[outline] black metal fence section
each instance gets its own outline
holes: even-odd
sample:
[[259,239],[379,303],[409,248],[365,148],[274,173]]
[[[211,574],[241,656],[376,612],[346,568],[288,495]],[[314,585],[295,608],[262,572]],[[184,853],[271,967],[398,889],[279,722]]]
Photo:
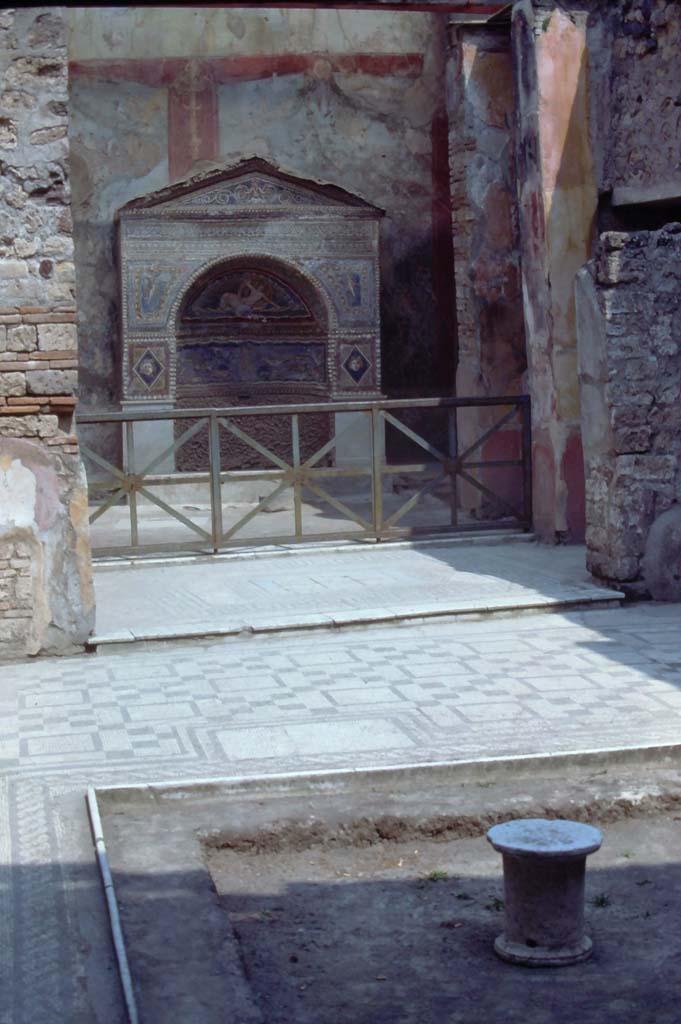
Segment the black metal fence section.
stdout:
[[[95,555],[197,550],[217,552],[240,545],[281,544],[304,540],[381,540],[399,536],[508,528],[530,530],[532,525],[531,416],[529,395],[490,398],[434,398],[318,404],[250,406],[159,411],[89,412],[76,416],[83,457],[106,474],[89,479],[92,525],[113,509],[127,508],[129,543],[93,544]],[[301,417],[326,412],[332,425],[338,413],[358,413],[365,422],[366,450],[362,465],[341,464],[336,449],[345,432],[360,422],[356,416],[309,457],[301,457]],[[284,534],[243,536],[243,529],[285,491],[292,492],[292,530]],[[135,424],[173,420],[174,440],[139,469],[135,453]],[[140,539],[140,497],[190,531],[184,539],[165,542],[157,537],[146,543]],[[153,491],[156,487],[185,484],[209,486],[203,522],[198,522]],[[289,458],[283,457],[242,428],[244,420],[255,420],[275,416],[290,420]],[[246,480],[273,483],[273,489],[225,527],[223,516],[231,484]],[[153,473],[174,458],[183,445],[205,429],[208,471],[187,473]],[[243,472],[221,469],[221,434],[223,430],[256,452],[266,468]],[[87,426],[121,424],[123,456],[115,464],[86,442]],[[348,521],[348,529],[319,532],[305,527],[303,494],[331,507],[336,515]],[[403,522],[425,497],[444,482],[449,496],[442,504],[447,522],[410,525]],[[501,414],[471,442],[460,445],[459,420],[465,410],[491,407]],[[464,486],[477,493],[488,511],[472,520],[461,514],[459,488]],[[367,485],[367,507],[362,513],[351,507],[353,484],[344,484],[340,494],[331,493],[333,481],[343,478]],[[501,431],[513,439],[511,457],[484,459],[482,450]],[[390,493],[391,508],[386,507],[386,478],[390,476],[410,479],[413,493],[404,501]],[[437,409],[448,427],[438,433],[441,444],[433,443],[433,433],[421,425]],[[510,495],[495,490],[494,483],[512,468],[518,475]],[[419,425],[419,431],[403,421],[410,418]]]

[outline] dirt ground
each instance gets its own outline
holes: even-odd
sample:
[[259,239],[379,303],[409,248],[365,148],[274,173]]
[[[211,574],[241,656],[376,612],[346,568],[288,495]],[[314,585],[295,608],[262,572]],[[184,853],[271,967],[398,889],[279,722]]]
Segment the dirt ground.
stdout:
[[245,971],[266,1024],[475,1024],[485,1022],[632,1024],[676,1024],[681,1018],[681,926],[680,808],[678,815],[621,821],[607,827],[604,848],[590,858],[587,879],[587,929],[595,944],[590,962],[561,969],[530,969],[504,964],[492,951],[493,938],[503,929],[503,883],[500,857],[483,838],[438,841],[382,842],[371,846],[327,845],[319,834],[308,848],[249,853],[209,848],[206,861],[241,949]]
[[[672,758],[660,766],[610,764],[604,769],[570,763],[569,774],[557,764],[540,778],[534,765],[493,764],[488,768],[424,767],[265,781],[240,780],[99,791],[99,801],[142,1024],[519,1024],[680,1024],[681,1014],[681,769]],[[492,943],[504,926],[502,859],[485,840],[485,832],[494,822],[522,817],[566,817],[592,822],[604,830],[604,846],[587,860],[587,929],[595,944],[592,960],[569,967],[536,969],[509,965],[496,957]]]

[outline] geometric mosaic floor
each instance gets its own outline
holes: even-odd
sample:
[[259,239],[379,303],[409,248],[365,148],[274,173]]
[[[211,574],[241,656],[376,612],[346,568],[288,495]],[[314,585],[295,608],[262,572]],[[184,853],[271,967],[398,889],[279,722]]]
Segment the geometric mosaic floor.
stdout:
[[0,799],[5,827],[0,834],[0,1024],[118,1023],[123,1021],[83,799],[86,784],[220,777],[306,769],[378,765],[674,742],[681,740],[681,658],[679,606],[641,605],[617,609],[478,621],[414,623],[350,631],[252,638],[194,645],[159,645],[153,649],[34,661],[1,667]]

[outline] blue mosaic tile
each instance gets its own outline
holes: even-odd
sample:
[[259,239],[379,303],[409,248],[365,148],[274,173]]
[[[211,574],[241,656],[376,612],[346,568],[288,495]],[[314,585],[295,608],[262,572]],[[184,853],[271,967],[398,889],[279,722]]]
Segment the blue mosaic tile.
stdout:
[[356,384],[359,384],[369,369],[371,365],[366,357],[357,347],[353,347],[343,364],[344,368]]
[[163,372],[164,368],[152,351],[147,348],[138,359],[133,367],[133,371],[144,384],[147,388],[151,388]]

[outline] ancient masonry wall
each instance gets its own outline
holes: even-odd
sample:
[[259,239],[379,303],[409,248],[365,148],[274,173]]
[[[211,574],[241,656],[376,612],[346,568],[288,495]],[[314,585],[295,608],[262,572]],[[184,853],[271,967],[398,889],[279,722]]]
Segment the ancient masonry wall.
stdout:
[[93,625],[94,608],[87,520],[87,492],[73,422],[77,376],[75,281],[68,173],[67,70],[63,8],[34,7],[0,12],[0,166],[3,182],[0,198],[0,499],[0,659],[49,652],[67,652],[83,644]]
[[[601,236],[595,257],[577,276],[578,339],[586,488],[588,567],[593,573],[634,594],[681,599],[681,224],[669,224],[664,230],[606,233]],[[681,6],[667,0],[631,0],[604,8],[592,31],[591,48],[602,57],[601,87],[592,89],[591,117],[599,168],[599,189],[644,224],[648,216],[659,224],[660,208],[650,203],[681,199],[681,111],[679,91],[679,62],[681,58]]]
[[596,258],[578,274],[577,293],[580,367],[586,476],[588,569],[597,576],[616,583],[633,593],[655,592],[653,578],[661,572],[677,573],[677,599],[681,599],[681,535],[655,555],[656,565],[645,560],[652,525],[681,503],[681,224],[673,224],[661,231],[603,234]]

